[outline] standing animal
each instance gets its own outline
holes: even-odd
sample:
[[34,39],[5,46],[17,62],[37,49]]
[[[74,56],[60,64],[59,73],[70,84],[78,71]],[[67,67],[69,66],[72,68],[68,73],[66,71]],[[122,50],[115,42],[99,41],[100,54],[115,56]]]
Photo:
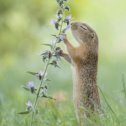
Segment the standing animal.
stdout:
[[100,101],[97,84],[96,85],[97,80],[97,76],[98,56],[98,37],[95,31],[88,25],[84,23],[78,22],[74,22],[72,23],[71,24],[71,30],[74,37],[77,41],[79,44],[79,46],[78,47],[74,47],[68,40],[65,34],[64,41],[64,42],[66,46],[68,54],[62,52],[61,56],[65,58],[66,60],[72,64],[73,70],[73,92],[74,104],[76,109],[76,113],[79,120],[81,122],[83,121],[85,117],[89,117],[91,113],[96,112],[97,112],[100,107]]

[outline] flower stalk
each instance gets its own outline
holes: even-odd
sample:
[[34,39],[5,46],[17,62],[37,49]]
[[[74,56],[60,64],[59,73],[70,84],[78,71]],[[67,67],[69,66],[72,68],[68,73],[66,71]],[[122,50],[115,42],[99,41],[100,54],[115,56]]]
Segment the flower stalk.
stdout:
[[66,5],[67,0],[56,0],[58,5],[58,9],[56,14],[57,16],[56,20],[52,20],[51,23],[55,28],[58,32],[56,35],[51,35],[54,37],[55,37],[54,43],[50,44],[47,43],[42,45],[50,46],[49,47],[51,48],[47,50],[42,52],[42,54],[41,54],[43,62],[46,64],[45,67],[44,71],[34,72],[27,72],[30,74],[35,76],[39,79],[40,83],[37,90],[35,87],[36,87],[33,81],[31,81],[25,86],[24,87],[25,90],[29,91],[33,94],[35,94],[35,98],[33,103],[33,105],[31,101],[28,101],[26,105],[27,105],[27,111],[18,113],[21,114],[27,114],[31,113],[31,117],[30,126],[33,126],[35,118],[35,117],[37,110],[37,104],[39,100],[40,97],[45,98],[51,99],[55,100],[55,99],[49,96],[45,93],[47,91],[48,87],[48,85],[44,85],[44,82],[49,80],[47,79],[46,78],[47,72],[50,65],[54,66],[59,68],[58,62],[60,61],[61,52],[62,52],[61,48],[57,46],[57,45],[63,41],[65,33],[70,27],[70,24],[71,16],[66,15],[65,12],[68,11],[69,13],[69,7],[67,6]]

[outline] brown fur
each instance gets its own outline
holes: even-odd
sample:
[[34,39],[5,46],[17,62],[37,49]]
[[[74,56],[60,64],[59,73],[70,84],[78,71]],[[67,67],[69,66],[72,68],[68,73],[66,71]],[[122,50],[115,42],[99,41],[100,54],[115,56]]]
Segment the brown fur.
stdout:
[[[100,105],[100,103],[97,85],[96,86],[97,77],[97,73],[98,55],[98,38],[94,30],[87,25],[88,24],[77,22],[75,22],[71,24],[71,30],[73,34],[73,35],[77,40],[79,44],[79,46],[77,47],[73,47],[69,41],[65,37],[64,42],[67,48],[68,53],[68,57],[66,58],[67,60],[69,56],[69,61],[71,61],[73,65],[73,76],[74,84],[73,88],[74,88],[73,92],[76,111],[76,112],[79,118],[79,120],[85,116],[89,116],[89,113],[84,110],[88,110],[86,109],[93,111],[91,112],[96,112],[98,109]],[[67,56],[65,53],[64,57],[66,57]]]

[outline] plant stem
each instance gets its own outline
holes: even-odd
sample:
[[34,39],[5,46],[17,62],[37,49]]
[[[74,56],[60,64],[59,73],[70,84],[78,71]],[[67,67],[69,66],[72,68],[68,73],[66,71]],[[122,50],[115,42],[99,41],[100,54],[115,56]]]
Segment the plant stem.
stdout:
[[123,73],[122,78],[123,90],[123,92],[126,99],[126,91],[125,78]]
[[[63,13],[63,16],[61,20],[61,26],[60,24],[59,32],[57,36],[58,36],[62,33],[62,29],[64,21],[64,10],[65,9],[61,8]],[[56,43],[55,41],[53,48],[54,50],[58,41],[58,39],[56,39]]]
[[114,116],[115,119],[116,117],[116,120],[119,126],[120,126],[120,122],[116,114],[107,100],[103,92],[100,87],[98,87],[101,93],[106,104]]
[[50,61],[50,60],[49,58],[44,71],[43,78],[41,80],[41,82],[38,89],[36,97],[33,108],[35,110],[33,111],[32,111],[31,124],[31,126],[32,126],[34,118],[34,115],[36,111],[37,102],[39,97],[40,92],[42,84],[43,84],[43,81],[45,77],[45,75],[47,71]]
[[[50,64],[50,62],[51,58],[49,58],[46,65],[44,72],[43,77],[41,80],[41,82],[39,86],[35,100],[34,105],[33,107],[34,111],[32,111],[31,120],[31,125],[29,126],[33,126],[34,117],[36,110],[37,103],[39,98],[40,90],[41,92],[41,87],[43,83],[45,76],[46,73],[48,69],[48,67]],[[62,29],[64,20],[62,17],[61,25],[60,26],[58,35],[60,35],[62,33]],[[56,46],[58,39],[56,39],[56,42],[54,44],[53,49],[57,48],[56,47]],[[63,11],[63,16],[64,14],[64,9]],[[54,99],[52,98],[50,98],[49,96],[50,99]],[[48,98],[48,97],[47,97],[47,98]]]

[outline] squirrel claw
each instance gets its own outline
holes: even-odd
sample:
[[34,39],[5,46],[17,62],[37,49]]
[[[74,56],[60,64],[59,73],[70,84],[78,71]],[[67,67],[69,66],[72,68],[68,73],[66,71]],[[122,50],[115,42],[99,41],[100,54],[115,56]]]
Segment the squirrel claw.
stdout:
[[59,56],[63,56],[64,52],[63,51],[59,46],[58,48],[57,46],[56,51],[59,55]]

